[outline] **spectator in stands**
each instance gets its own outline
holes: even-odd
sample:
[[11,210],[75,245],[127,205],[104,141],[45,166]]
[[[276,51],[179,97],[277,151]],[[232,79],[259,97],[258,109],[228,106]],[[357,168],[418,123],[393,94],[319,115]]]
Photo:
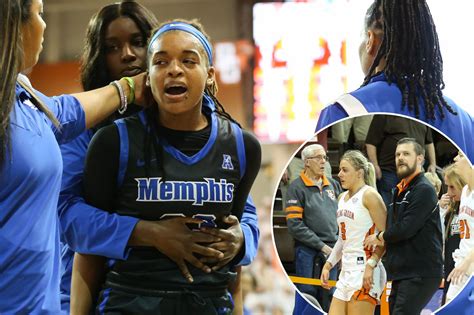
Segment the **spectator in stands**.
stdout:
[[415,138],[418,143],[424,147],[427,153],[429,161],[428,172],[436,172],[436,159],[431,129],[425,125],[413,120],[403,117],[388,115],[374,115],[366,140],[367,155],[370,161],[375,167],[377,182],[377,188],[388,208],[391,198],[391,191],[397,184],[399,180],[396,174],[395,155],[398,140],[407,137]]
[[438,173],[432,172],[427,172],[429,173],[424,173],[424,175],[433,186],[434,187],[437,194],[439,196],[442,187],[442,183],[440,179],[437,174]]
[[445,282],[443,292],[442,304],[446,303],[446,294],[451,283],[446,280],[449,274],[454,268],[454,261],[452,255],[455,250],[459,247],[460,240],[459,217],[458,219],[461,192],[466,183],[463,178],[458,175],[455,171],[454,164],[450,164],[444,170],[444,182],[447,187],[447,193],[443,194],[440,200],[440,211],[443,212],[442,220],[444,229],[443,237],[444,241],[444,276]]
[[[338,228],[336,219],[337,203],[337,197],[341,191],[341,186],[337,181],[324,175],[325,165],[327,158],[324,147],[318,144],[313,144],[304,148],[301,155],[304,164],[304,168],[299,177],[291,183],[287,193],[285,209],[289,233],[295,240],[295,264],[297,276],[311,278],[319,278],[323,266],[337,239]],[[302,292],[310,294],[318,300],[324,310],[328,309],[330,298],[330,292],[325,289],[308,285],[296,285]],[[337,268],[334,268],[330,278],[334,281],[337,277]]]

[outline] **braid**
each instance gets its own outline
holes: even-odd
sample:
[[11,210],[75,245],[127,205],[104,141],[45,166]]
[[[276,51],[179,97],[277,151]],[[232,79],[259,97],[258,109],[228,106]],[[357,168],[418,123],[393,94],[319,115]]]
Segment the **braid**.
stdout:
[[154,151],[156,158],[156,167],[162,171],[162,182],[166,181],[165,177],[164,158],[164,154],[162,146],[158,142],[157,135],[159,135],[158,128],[159,128],[158,117],[158,110],[154,105],[153,107],[145,109],[146,119],[147,122],[145,140],[144,152],[146,177],[150,176],[151,159],[153,151]]
[[408,104],[409,110],[415,112],[415,117],[419,119],[420,107],[418,95],[422,98],[428,119],[435,120],[435,114],[437,110],[443,120],[445,116],[444,107],[452,114],[457,114],[444,98],[442,92],[444,88],[443,73],[443,63],[436,28],[425,0],[376,0],[369,9],[366,18],[366,28],[375,28],[383,30],[383,38],[377,54],[362,85],[366,85],[375,74],[375,69],[384,57],[386,61],[386,65],[383,71],[389,84],[395,82],[402,92],[402,108]]
[[144,145],[144,152],[145,172],[147,177],[151,176],[150,175],[150,167],[152,150],[153,146],[152,143],[153,135],[151,130],[151,126],[149,126],[149,125],[153,118],[153,116],[151,112],[153,110],[152,108],[148,108],[144,110],[146,118],[147,124],[148,125],[144,126],[145,130]]
[[228,113],[220,102],[215,95],[217,91],[217,87],[216,83],[214,83],[210,86],[206,87],[205,91],[207,95],[209,95],[215,104],[216,106],[216,113],[222,117],[226,118],[227,119],[241,127],[241,125]]

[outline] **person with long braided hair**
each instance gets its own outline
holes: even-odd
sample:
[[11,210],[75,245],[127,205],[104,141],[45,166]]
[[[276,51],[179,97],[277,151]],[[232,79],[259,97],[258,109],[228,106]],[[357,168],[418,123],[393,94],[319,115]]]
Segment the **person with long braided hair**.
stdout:
[[474,148],[471,144],[474,127],[474,118],[441,93],[445,85],[443,78],[443,63],[436,28],[426,0],[375,0],[368,10],[365,19],[364,38],[360,46],[359,55],[365,78],[360,88],[338,98],[336,102],[324,108],[320,114],[316,128],[316,132],[346,116],[359,116],[368,113],[394,113],[413,117],[430,124],[442,132],[458,145],[467,155],[474,162]]
[[[136,114],[99,130],[91,141],[87,154],[84,173],[85,200],[93,206],[121,215],[133,216],[141,219],[167,222],[171,217],[182,217],[193,228],[226,226],[225,217],[231,213],[240,220],[248,194],[259,169],[261,156],[260,145],[253,135],[241,129],[216,98],[217,87],[213,65],[211,44],[198,21],[173,20],[158,27],[152,34],[148,47],[148,82],[156,104]],[[103,257],[75,253],[71,291],[71,314],[87,314],[96,298],[99,280],[105,272],[105,281],[98,297],[96,310],[101,313],[112,312],[146,314],[230,314],[234,307],[228,288],[235,278],[234,261],[214,269],[204,270],[189,266],[195,280],[191,284],[182,276],[179,267],[168,257],[153,247],[138,243],[131,247],[127,259],[121,261],[109,260],[105,271]],[[176,226],[174,234],[185,234],[188,226]]]
[[[106,212],[87,204],[84,199],[82,186],[84,163],[88,145],[99,128],[95,127],[86,131],[69,143],[61,145],[64,170],[58,208],[61,230],[62,251],[61,256],[63,267],[61,277],[61,301],[63,310],[69,311],[70,289],[74,252],[99,255],[117,259],[126,259],[128,246],[139,240],[157,248],[164,254],[177,262],[185,277],[193,279],[184,261],[204,269],[208,267],[204,258],[215,257],[223,253],[220,264],[224,264],[232,259],[240,260],[239,265],[247,265],[253,260],[257,252],[259,231],[257,221],[256,209],[249,196],[240,222],[234,217],[229,217],[230,226],[226,229],[213,229],[208,232],[185,230],[185,234],[175,234],[176,225],[186,225],[186,218],[174,218],[166,221],[148,221],[133,217]],[[81,66],[81,80],[85,91],[101,87],[122,76],[146,71],[147,40],[158,23],[153,13],[135,1],[123,1],[104,6],[91,18],[87,31]],[[124,114],[116,113],[103,122],[99,127],[112,124],[112,120],[127,117],[137,112],[142,108],[130,103],[127,110]],[[203,261],[194,258],[195,253],[202,255]],[[219,238],[220,242],[210,242]]]

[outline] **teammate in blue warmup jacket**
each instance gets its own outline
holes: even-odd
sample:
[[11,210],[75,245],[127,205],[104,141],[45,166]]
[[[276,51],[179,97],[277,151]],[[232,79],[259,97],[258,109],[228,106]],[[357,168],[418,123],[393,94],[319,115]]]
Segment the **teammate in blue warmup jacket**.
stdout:
[[344,118],[373,113],[399,114],[416,118],[439,130],[457,144],[461,150],[465,152],[471,162],[474,162],[474,149],[472,145],[472,136],[474,132],[474,118],[441,93],[444,87],[442,61],[436,29],[426,1],[394,0],[375,0],[368,10],[365,19],[364,39],[359,49],[359,55],[362,69],[366,77],[360,88],[340,97],[332,104],[323,109],[319,116],[316,128],[316,133]]
[[443,64],[436,29],[426,1],[396,0],[376,0],[368,10],[365,19],[365,35],[360,47],[359,54],[363,71],[366,76],[362,85],[359,89],[343,95],[334,103],[323,109],[319,117],[316,129],[318,131],[345,117],[362,115],[368,113],[389,113],[400,114],[416,118],[431,125],[453,140],[468,157],[474,163],[474,148],[471,143],[474,132],[474,118],[441,93],[444,87],[443,76]]
[[[0,314],[60,314],[59,282],[60,278],[59,239],[59,230],[57,215],[57,203],[61,184],[62,162],[58,143],[65,143],[106,117],[119,108],[121,102],[116,87],[108,86],[97,91],[50,98],[45,96],[34,89],[27,78],[20,73],[32,67],[37,63],[43,39],[45,24],[42,18],[44,3],[40,0],[1,0],[0,5],[0,69],[1,73],[0,96],[0,263]],[[130,96],[131,90],[125,80],[121,80],[119,84],[125,95]],[[137,99],[142,100],[141,81],[135,78]]]
[[[212,50],[208,39],[196,22],[173,21],[162,25],[151,38],[148,51],[149,84],[157,105],[102,129],[92,139],[87,155],[84,176],[85,197],[93,206],[122,215],[128,215],[147,220],[162,220],[178,238],[182,234],[189,234],[189,223],[198,228],[205,226],[225,227],[228,223],[224,218],[231,213],[240,219],[252,184],[260,166],[260,146],[254,137],[240,128],[226,112],[215,97],[217,91],[212,60]],[[72,279],[71,312],[75,314],[87,314],[96,293],[99,275],[105,271],[106,279],[99,296],[96,311],[101,312],[172,314],[206,313],[231,314],[233,307],[232,299],[227,289],[235,277],[233,267],[238,261],[228,261],[221,267],[217,261],[208,262],[217,269],[190,267],[194,280],[183,278],[174,258],[162,250],[158,250],[138,241],[133,243],[127,259],[122,261],[108,260],[107,270],[101,270],[105,263],[101,257],[76,254]],[[170,240],[163,248],[172,247],[177,243]],[[195,250],[198,256],[204,253],[200,250]],[[165,241],[169,234],[162,234]]]
[[[166,224],[162,221],[156,222],[140,220],[136,217],[124,216],[103,211],[87,204],[84,200],[82,186],[83,168],[88,146],[97,128],[84,132],[77,138],[61,147],[64,165],[62,186],[58,210],[62,232],[62,253],[61,301],[63,311],[69,311],[70,290],[74,251],[86,254],[94,254],[116,259],[127,259],[129,242],[139,238],[143,239],[147,238],[150,246],[155,246],[162,251],[166,250],[159,244],[160,236],[158,232],[165,233]],[[146,70],[146,41],[152,30],[157,24],[156,19],[150,11],[136,2],[125,1],[105,6],[91,19],[87,32],[86,43],[82,60],[82,83],[85,90],[89,90],[103,86],[112,80]],[[240,265],[248,265],[256,255],[259,235],[256,210],[249,196],[240,225],[236,222],[227,230],[219,230],[216,235],[224,240],[218,245],[230,260],[239,252]],[[113,119],[128,116],[137,111],[137,107],[132,104],[124,115],[115,114],[100,126],[110,124]],[[200,235],[198,239],[184,244],[189,250],[193,246],[200,246],[197,241],[211,240],[214,238]],[[164,241],[171,241],[172,234]],[[198,232],[188,232],[196,236]],[[211,251],[210,254],[220,253]]]

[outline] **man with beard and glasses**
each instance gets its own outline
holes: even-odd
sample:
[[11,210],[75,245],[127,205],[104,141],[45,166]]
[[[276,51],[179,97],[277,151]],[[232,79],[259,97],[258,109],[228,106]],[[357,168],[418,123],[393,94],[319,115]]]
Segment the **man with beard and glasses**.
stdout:
[[405,314],[419,314],[438,288],[441,281],[443,269],[442,252],[442,235],[437,196],[434,188],[422,172],[422,167],[424,159],[424,148],[412,138],[404,138],[398,141],[395,155],[396,171],[400,182],[392,191],[392,201],[388,208],[386,230],[368,237],[364,244],[368,246],[386,244],[386,259],[384,263],[388,274],[388,279],[392,281],[392,287],[389,299],[390,315]]

